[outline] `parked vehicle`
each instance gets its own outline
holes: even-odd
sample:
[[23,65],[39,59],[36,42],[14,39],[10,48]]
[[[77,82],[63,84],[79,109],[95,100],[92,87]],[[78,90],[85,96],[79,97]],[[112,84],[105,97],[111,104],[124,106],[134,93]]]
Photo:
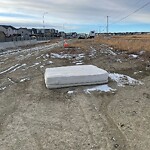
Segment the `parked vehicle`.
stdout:
[[87,37],[88,36],[84,33],[78,35],[78,39],[86,39]]
[[94,38],[95,36],[95,31],[90,31],[89,36],[88,34],[88,38]]

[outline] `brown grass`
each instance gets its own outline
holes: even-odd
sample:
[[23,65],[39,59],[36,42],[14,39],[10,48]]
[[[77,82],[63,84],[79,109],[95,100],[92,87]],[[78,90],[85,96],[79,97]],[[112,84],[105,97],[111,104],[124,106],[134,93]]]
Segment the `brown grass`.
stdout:
[[84,40],[77,40],[76,42],[69,44],[72,48],[73,47],[80,48],[84,50],[88,50],[91,44],[91,41],[89,40],[82,39]]
[[95,43],[98,44],[107,44],[115,49],[122,50],[126,50],[130,52],[132,52],[145,51],[150,52],[150,35],[135,35],[131,36],[116,36],[108,37],[100,36],[95,38]]

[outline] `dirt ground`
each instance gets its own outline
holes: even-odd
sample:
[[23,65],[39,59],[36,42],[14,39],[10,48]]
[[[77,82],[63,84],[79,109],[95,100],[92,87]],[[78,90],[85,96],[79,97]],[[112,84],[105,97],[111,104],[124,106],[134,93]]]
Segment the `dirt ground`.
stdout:
[[[149,150],[150,148],[150,62],[150,58],[142,52],[135,54],[130,54],[125,51],[114,50],[107,45],[101,44],[94,44],[92,40],[74,40],[70,43],[78,42],[86,48],[79,47],[63,48],[61,42],[49,43],[26,48],[26,47],[9,50],[0,53],[0,150]],[[77,65],[80,64],[93,64],[112,73],[119,73],[128,75],[144,83],[141,85],[118,87],[113,81],[109,81],[108,85],[116,89],[114,92],[106,92],[96,91],[89,93],[84,92],[87,86],[72,87],[59,89],[46,89],[44,81],[44,74],[45,68],[50,67],[73,65]],[[68,91],[74,91],[71,95]]]

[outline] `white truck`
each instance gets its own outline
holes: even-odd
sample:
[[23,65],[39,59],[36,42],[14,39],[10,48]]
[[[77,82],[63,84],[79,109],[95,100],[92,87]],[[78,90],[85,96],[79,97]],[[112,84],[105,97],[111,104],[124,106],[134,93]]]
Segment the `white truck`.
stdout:
[[88,38],[94,38],[95,36],[95,31],[90,31],[89,36],[88,34]]

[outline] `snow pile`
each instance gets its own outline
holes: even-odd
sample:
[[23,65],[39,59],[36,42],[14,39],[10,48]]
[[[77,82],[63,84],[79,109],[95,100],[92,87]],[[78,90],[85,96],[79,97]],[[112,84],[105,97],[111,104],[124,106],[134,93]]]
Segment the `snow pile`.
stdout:
[[143,83],[142,82],[132,78],[126,75],[115,73],[110,73],[109,76],[111,80],[116,81],[118,86],[120,86],[124,87],[124,85],[133,85],[131,86],[138,85],[142,85]]
[[113,89],[106,84],[105,85],[101,85],[90,88],[84,90],[84,92],[90,94],[90,92],[96,91],[107,92],[111,92],[112,90],[112,92],[117,90],[115,89]]

